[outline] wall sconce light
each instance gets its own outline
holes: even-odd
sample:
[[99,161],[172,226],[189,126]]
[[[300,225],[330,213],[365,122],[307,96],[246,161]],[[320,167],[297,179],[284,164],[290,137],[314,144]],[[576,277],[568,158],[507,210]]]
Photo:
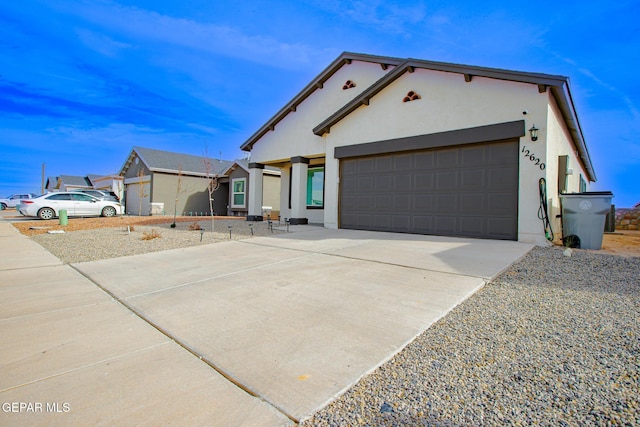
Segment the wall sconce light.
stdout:
[[535,142],[538,138],[538,131],[539,129],[535,127],[535,124],[533,124],[533,125],[529,130],[531,136],[531,140]]

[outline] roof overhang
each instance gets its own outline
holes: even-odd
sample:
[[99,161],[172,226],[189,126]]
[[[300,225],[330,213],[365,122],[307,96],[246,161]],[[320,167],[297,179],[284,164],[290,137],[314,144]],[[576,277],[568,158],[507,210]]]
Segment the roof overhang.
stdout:
[[296,111],[297,107],[301,103],[317,90],[323,88],[325,82],[344,66],[354,61],[368,62],[380,64],[384,68],[399,65],[403,60],[398,58],[343,52],[340,56],[329,65],[287,104],[245,142],[241,145],[241,149],[245,151],[250,151],[255,143],[267,133],[274,130],[276,125],[285,118],[288,114]]
[[314,134],[321,136],[330,132],[331,127],[339,122],[361,106],[369,105],[370,100],[390,84],[408,72],[413,72],[416,68],[461,74],[468,83],[476,76],[536,85],[540,94],[549,90],[561,109],[564,120],[578,152],[578,156],[583,163],[591,181],[596,181],[596,177],[592,162],[584,139],[570,91],[568,78],[563,76],[521,72],[499,69],[409,59],[398,66],[318,125],[313,130]]
[[558,105],[577,151],[578,156],[583,163],[590,180],[595,181],[596,177],[592,162],[584,138],[570,91],[568,78],[564,76],[525,72],[414,59],[405,59],[344,52],[335,60],[241,146],[242,150],[251,151],[254,144],[270,131],[275,130],[275,126],[290,113],[296,111],[297,106],[310,96],[316,90],[321,89],[326,81],[345,65],[355,61],[378,63],[385,69],[389,66],[395,66],[392,70],[329,117],[313,128],[313,133],[320,136],[330,132],[331,127],[362,106],[369,105],[371,99],[386,87],[406,73],[415,71],[415,69],[423,69],[461,74],[466,82],[471,82],[475,76],[537,85],[539,93],[551,92]]

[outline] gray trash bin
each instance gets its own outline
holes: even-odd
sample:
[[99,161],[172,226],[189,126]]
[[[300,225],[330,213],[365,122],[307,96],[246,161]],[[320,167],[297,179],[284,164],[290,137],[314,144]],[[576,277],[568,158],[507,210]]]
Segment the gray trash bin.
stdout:
[[590,192],[567,194],[561,194],[562,212],[563,237],[575,235],[580,239],[580,248],[585,249],[601,249],[606,216],[610,211],[613,194],[609,191],[603,192]]

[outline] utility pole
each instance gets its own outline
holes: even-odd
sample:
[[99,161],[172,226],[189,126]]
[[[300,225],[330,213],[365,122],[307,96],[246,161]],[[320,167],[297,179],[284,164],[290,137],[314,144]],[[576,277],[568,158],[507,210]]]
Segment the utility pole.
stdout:
[[44,194],[45,192],[45,169],[46,163],[42,163],[41,182],[41,193],[39,194]]

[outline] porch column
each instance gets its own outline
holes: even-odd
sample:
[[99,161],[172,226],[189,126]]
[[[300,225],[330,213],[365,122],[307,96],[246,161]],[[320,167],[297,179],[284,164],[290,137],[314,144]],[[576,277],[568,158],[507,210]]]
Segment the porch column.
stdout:
[[306,218],[306,204],[307,182],[309,159],[299,156],[291,158],[292,167],[291,178],[291,214],[290,223],[293,225],[308,223],[308,218]]
[[249,181],[248,190],[248,212],[247,221],[263,221],[262,211],[263,189],[263,173],[264,165],[259,163],[249,163]]

